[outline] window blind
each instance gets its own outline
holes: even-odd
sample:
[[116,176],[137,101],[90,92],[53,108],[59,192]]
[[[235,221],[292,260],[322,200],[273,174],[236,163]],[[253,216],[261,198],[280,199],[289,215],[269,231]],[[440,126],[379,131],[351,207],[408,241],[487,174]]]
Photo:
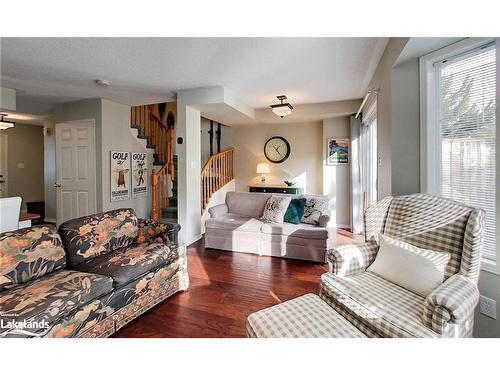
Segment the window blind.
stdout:
[[484,209],[486,213],[483,258],[492,261],[496,261],[495,228],[496,217],[495,142],[496,121],[495,117],[496,97],[496,52],[493,44],[441,62],[436,64],[438,79],[439,120],[441,140],[441,149],[440,178],[442,195],[471,206]]

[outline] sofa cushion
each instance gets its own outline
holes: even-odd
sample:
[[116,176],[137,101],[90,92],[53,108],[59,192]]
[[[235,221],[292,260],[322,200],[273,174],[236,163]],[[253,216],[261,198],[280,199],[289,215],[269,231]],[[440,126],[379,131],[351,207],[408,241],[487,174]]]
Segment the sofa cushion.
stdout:
[[291,200],[291,197],[273,195],[267,201],[263,212],[262,219],[268,222],[271,222],[281,224],[283,223],[284,217]]
[[[24,284],[0,293],[0,311],[4,324],[0,331],[4,335],[6,331],[14,335],[12,327],[7,327],[6,321],[11,320],[19,323],[25,320],[43,325],[45,323],[51,324],[87,303],[108,293],[112,290],[112,279],[106,276],[91,274],[70,270],[61,270]],[[22,328],[26,331],[37,333],[46,331],[49,327],[39,326]]]
[[302,195],[306,200],[305,208],[301,220],[302,223],[315,225],[319,225],[320,217],[328,211],[328,198],[324,196],[320,196]]
[[364,272],[356,275],[344,277],[335,275],[331,273],[326,273],[321,276],[321,297],[365,333],[385,337],[437,337],[436,333],[423,324],[422,315],[424,304],[424,298],[392,283],[370,272]]
[[119,287],[130,282],[147,273],[153,271],[178,259],[178,253],[176,245],[167,246],[167,244],[155,243],[149,244],[135,244],[89,260],[78,264],[73,268],[79,271],[109,276],[113,279],[115,288]]
[[328,237],[328,230],[325,228],[315,226],[306,224],[299,224],[299,225],[288,223],[279,224],[266,222],[261,227],[261,232],[266,234],[287,236],[288,237],[294,237],[308,239],[315,239],[326,240]]
[[257,218],[262,216],[264,209],[268,199],[272,196],[272,194],[262,193],[236,192],[228,192],[226,195],[225,201],[228,208],[228,212],[237,215]]
[[12,286],[33,280],[64,267],[66,263],[66,256],[59,236],[54,226],[35,226],[28,228],[20,229],[12,232],[8,232],[0,234],[0,291]]
[[205,223],[206,228],[227,230],[231,231],[260,232],[260,230],[264,222],[258,219],[254,218],[248,217],[232,214],[227,214],[218,218],[214,218],[208,219]]
[[298,199],[292,199],[288,207],[284,217],[284,222],[286,222],[294,224],[300,224],[300,221],[302,217],[305,207],[306,199],[304,198],[300,198]]
[[134,211],[131,209],[119,209],[113,211],[92,215],[71,220],[64,223],[59,227],[59,233],[63,242],[66,251],[68,264],[73,266],[86,260],[132,244],[136,239],[138,231],[138,221]]

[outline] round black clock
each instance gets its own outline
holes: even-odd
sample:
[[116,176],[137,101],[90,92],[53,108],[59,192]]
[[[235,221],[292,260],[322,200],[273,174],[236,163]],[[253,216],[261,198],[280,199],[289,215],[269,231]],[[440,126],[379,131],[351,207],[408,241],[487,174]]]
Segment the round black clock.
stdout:
[[277,163],[281,163],[285,161],[289,157],[291,149],[289,142],[284,138],[280,136],[274,136],[268,140],[265,144],[264,148],[264,152],[266,157],[270,162]]

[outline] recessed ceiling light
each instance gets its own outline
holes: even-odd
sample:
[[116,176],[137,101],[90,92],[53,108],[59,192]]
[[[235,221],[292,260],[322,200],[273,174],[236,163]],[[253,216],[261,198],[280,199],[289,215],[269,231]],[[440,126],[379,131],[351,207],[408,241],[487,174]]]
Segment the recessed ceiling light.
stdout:
[[293,106],[289,103],[284,103],[284,101],[288,98],[284,95],[279,95],[281,96],[277,96],[278,100],[282,103],[278,104],[270,105],[271,108],[273,113],[274,113],[282,118],[288,115],[292,112]]
[[111,81],[107,80],[103,80],[99,79],[100,80],[96,80],[95,83],[100,86],[107,87],[111,85]]

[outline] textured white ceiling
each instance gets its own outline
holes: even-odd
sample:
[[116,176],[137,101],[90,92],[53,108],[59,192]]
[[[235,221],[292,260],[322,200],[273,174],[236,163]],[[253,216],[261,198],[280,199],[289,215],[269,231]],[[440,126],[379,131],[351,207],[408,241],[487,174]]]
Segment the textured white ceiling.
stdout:
[[[292,104],[318,103],[362,98],[387,43],[387,38],[1,38],[1,86],[18,89],[18,111],[40,113],[55,103],[91,97],[103,97],[130,105],[172,100],[178,90],[214,86],[226,86],[252,108],[263,108],[276,101],[275,95],[286,94]],[[94,83],[94,79],[104,79],[112,81],[112,85],[106,88],[100,87]]]

